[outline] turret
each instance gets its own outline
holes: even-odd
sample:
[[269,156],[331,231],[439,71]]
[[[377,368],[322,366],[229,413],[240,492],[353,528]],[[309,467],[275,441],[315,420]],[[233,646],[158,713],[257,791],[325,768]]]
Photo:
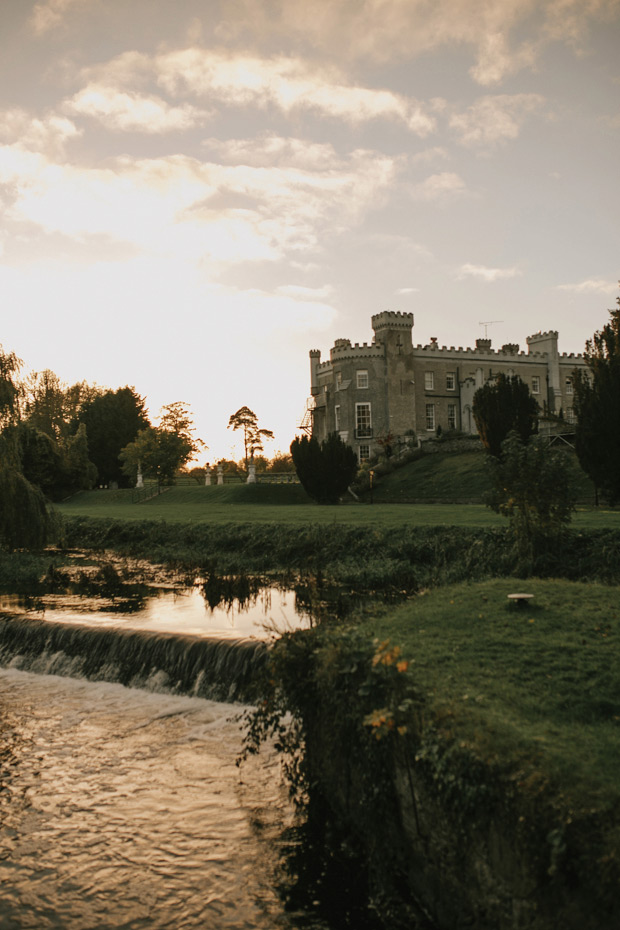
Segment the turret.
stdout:
[[311,377],[311,393],[313,396],[319,393],[318,376],[318,368],[320,364],[321,356],[320,350],[310,350],[309,355],[310,359]]

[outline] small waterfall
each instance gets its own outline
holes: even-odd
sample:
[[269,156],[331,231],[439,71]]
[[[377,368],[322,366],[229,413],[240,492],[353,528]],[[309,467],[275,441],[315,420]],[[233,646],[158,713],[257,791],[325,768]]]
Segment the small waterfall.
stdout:
[[0,665],[37,673],[120,683],[127,686],[155,691],[196,696],[221,701],[250,703],[257,699],[259,674],[267,658],[268,646],[263,642],[246,639],[227,639],[207,638],[195,635],[112,628],[99,629],[95,627],[0,615]]

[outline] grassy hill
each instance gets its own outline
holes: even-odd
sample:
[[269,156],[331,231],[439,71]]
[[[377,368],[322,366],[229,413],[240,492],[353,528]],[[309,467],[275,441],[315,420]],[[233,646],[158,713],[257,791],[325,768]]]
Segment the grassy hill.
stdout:
[[[485,465],[486,452],[475,450],[460,454],[439,452],[425,455],[420,459],[397,468],[389,474],[376,478],[373,496],[375,502],[454,503],[480,503],[484,494],[490,487]],[[582,470],[574,453],[567,449],[561,453],[566,456],[572,487],[578,502],[590,504],[594,503],[594,486]]]

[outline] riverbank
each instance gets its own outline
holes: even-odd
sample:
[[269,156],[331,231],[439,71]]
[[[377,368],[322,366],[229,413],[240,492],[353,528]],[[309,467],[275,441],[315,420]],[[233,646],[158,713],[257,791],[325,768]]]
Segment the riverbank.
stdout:
[[319,630],[283,639],[273,650],[267,701],[257,712],[247,738],[253,747],[279,723],[284,708],[293,714],[293,728],[277,738],[292,754],[291,777],[298,791],[306,791],[333,833],[337,824],[346,843],[365,850],[378,899],[401,900],[401,915],[412,901],[422,905],[439,928],[470,926],[486,930],[553,930],[557,927],[602,930],[618,925],[620,903],[620,786],[616,777],[620,761],[620,590],[601,586],[529,579],[526,583],[536,598],[524,608],[506,598],[515,586],[506,580],[446,587],[427,593],[378,616],[360,616],[355,626]]

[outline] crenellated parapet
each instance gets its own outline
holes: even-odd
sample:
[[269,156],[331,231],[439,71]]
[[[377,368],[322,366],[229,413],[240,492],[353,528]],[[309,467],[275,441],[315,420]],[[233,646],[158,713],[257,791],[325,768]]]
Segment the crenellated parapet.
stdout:
[[413,313],[396,311],[383,311],[371,317],[371,323],[372,327],[375,332],[386,329],[393,329],[412,330],[414,323],[414,317]]
[[361,344],[357,343],[353,344],[348,340],[337,340],[334,346],[330,351],[330,358],[332,362],[346,359],[373,358],[383,357],[384,353],[383,345],[363,343]]

